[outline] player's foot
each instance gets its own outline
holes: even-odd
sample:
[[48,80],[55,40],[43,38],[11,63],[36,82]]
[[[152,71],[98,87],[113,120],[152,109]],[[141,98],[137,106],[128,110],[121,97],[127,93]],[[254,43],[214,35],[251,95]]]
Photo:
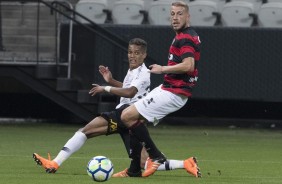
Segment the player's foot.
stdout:
[[117,178],[130,177],[141,177],[141,173],[142,175],[141,171],[137,173],[135,173],[129,172],[127,168],[124,170],[119,172],[112,175],[113,178]]
[[51,160],[50,154],[48,152],[48,159],[46,159],[42,157],[36,153],[33,153],[33,157],[35,161],[38,165],[40,165],[44,168],[47,173],[54,173],[58,170],[59,166],[56,162]]
[[151,175],[153,175],[160,165],[166,161],[166,158],[163,154],[162,156],[154,159],[147,159],[147,167],[143,173],[142,172],[142,177],[147,177]]
[[128,169],[127,168],[124,170],[119,172],[112,175],[113,178],[118,178],[125,177],[129,177],[129,175],[127,173]]
[[195,157],[191,157],[185,160],[184,161],[184,168],[185,168],[187,172],[196,177],[201,177],[201,173],[199,168],[197,164],[197,159]]

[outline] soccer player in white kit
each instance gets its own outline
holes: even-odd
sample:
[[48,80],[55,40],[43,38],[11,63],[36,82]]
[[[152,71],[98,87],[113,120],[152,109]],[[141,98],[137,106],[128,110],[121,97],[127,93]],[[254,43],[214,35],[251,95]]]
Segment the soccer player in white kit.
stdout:
[[63,147],[56,157],[52,161],[50,158],[46,159],[36,153],[33,154],[33,157],[36,162],[44,168],[47,173],[54,173],[58,170],[62,163],[68,159],[71,155],[83,146],[87,139],[102,135],[108,135],[116,133],[119,133],[129,153],[129,131],[120,120],[122,110],[145,96],[146,96],[150,89],[150,74],[148,69],[143,62],[147,55],[147,42],[139,38],[135,38],[129,41],[128,50],[128,55],[129,69],[125,77],[123,82],[118,81],[113,78],[109,69],[101,64],[99,67],[99,71],[105,80],[110,86],[101,86],[97,84],[93,84],[93,88],[88,93],[93,96],[99,93],[106,92],[116,95],[121,97],[120,102],[113,111],[107,112],[103,112],[74,134]]

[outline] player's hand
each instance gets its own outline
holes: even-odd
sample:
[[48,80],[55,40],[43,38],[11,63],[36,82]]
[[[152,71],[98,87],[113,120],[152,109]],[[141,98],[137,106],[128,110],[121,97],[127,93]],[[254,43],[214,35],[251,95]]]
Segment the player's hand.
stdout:
[[162,74],[162,68],[163,66],[155,64],[151,65],[148,67],[151,69],[150,72],[151,73],[158,74]]
[[92,89],[90,89],[89,94],[92,96],[94,96],[98,93],[104,92],[104,86],[101,86],[97,84],[92,84],[93,88],[92,86]]
[[112,80],[112,74],[109,69],[109,68],[102,65],[99,66],[99,71],[100,73],[103,77],[106,82],[109,83],[110,80]]

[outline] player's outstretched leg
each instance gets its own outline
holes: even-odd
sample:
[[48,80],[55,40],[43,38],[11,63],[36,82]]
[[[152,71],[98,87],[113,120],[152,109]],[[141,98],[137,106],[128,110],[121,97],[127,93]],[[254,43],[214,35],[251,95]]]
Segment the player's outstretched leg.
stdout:
[[59,166],[56,162],[51,160],[50,154],[48,152],[48,159],[46,159],[42,157],[38,154],[37,153],[33,153],[33,157],[35,161],[38,165],[40,165],[45,169],[46,173],[54,173],[58,170]]
[[201,177],[201,173],[199,168],[197,164],[197,160],[196,157],[191,157],[185,160],[184,161],[184,168],[185,168],[187,172],[196,177]]

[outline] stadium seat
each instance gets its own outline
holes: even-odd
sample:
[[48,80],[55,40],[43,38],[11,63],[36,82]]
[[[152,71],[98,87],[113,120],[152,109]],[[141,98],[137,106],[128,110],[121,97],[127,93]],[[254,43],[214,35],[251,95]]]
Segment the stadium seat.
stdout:
[[[83,15],[92,21],[97,24],[101,24],[105,23],[106,20],[108,15],[108,11],[107,7],[108,5],[107,0],[81,0],[76,4],[75,9],[78,13],[79,13]],[[90,22],[78,16],[76,16],[76,20],[80,21],[82,23],[88,23]]]
[[196,1],[189,3],[189,11],[191,16],[190,18],[191,26],[214,26],[219,17],[218,6],[217,8],[217,3],[212,1],[206,1],[202,0],[200,1]]
[[[226,0],[193,0],[196,1],[208,1],[213,2],[217,4],[217,8],[219,12],[221,12],[223,7],[226,2]],[[191,2],[193,2],[192,0]]]
[[281,3],[282,1],[280,0],[266,0],[267,3],[276,2],[277,2]]
[[114,3],[112,11],[112,15],[113,23],[116,24],[132,25],[136,25],[141,24],[144,18],[144,13],[142,13],[144,10],[144,1],[142,0],[119,0]]
[[233,1],[225,4],[221,13],[221,17],[223,25],[223,26],[230,27],[251,27],[254,21],[254,15],[255,17],[254,10],[254,6],[253,4],[249,2],[239,1]]
[[254,5],[254,12],[257,13],[261,6],[263,2],[263,0],[231,0],[234,1],[243,1],[251,3]]
[[188,0],[181,0],[183,1],[189,5],[189,3],[192,1]]
[[108,6],[109,10],[112,10],[113,7],[116,2],[120,0],[108,0]]
[[167,26],[171,24],[170,19],[170,13],[171,5],[173,1],[174,0],[158,0],[160,1],[155,1],[151,2],[150,6],[148,10],[148,16],[149,24],[154,25],[162,25]]
[[144,0],[144,10],[148,11],[149,8],[152,2],[157,1],[155,0]]
[[263,27],[275,27],[282,28],[282,2],[278,3],[279,2],[273,2],[269,3],[266,3],[262,5],[258,14],[258,21],[260,26]]

